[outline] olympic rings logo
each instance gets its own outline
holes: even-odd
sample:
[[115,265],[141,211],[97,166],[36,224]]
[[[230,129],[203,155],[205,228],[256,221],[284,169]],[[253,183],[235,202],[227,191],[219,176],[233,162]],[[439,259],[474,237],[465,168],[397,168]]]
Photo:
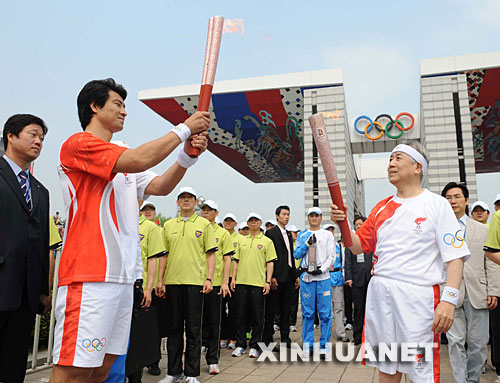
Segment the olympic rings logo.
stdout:
[[[398,139],[402,136],[404,132],[412,129],[415,123],[415,119],[413,115],[406,112],[402,112],[397,115],[394,120],[389,114],[380,114],[373,120],[369,117],[365,115],[360,116],[355,120],[354,125],[355,130],[360,134],[364,134],[368,139],[374,141],[380,139],[385,134],[392,139]],[[406,128],[400,119],[405,116],[411,120],[411,122]],[[368,122],[364,128],[365,129],[360,129],[358,126],[361,120],[365,120]],[[375,136],[369,134],[373,127],[380,132]],[[397,134],[392,134],[391,130],[395,125]],[[384,120],[388,122],[384,125],[379,121],[384,121]]]
[[458,294],[454,292],[450,291],[446,291],[446,295],[450,298],[455,299],[458,297]]
[[455,235],[448,233],[444,234],[443,239],[444,243],[449,246],[451,246],[458,249],[462,247],[464,243],[464,238],[458,235],[460,231],[459,229],[455,234]]
[[82,342],[82,347],[88,351],[89,352],[99,351],[98,352],[102,351],[106,344],[106,338],[105,338],[100,339],[96,338],[91,341],[90,339],[84,339]]

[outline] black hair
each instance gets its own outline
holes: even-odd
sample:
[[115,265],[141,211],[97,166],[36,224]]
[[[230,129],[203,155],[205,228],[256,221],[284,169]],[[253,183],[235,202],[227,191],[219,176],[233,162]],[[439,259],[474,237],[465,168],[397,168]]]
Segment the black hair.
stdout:
[[[469,197],[469,191],[466,185],[462,183],[450,182],[446,184],[441,193],[442,197],[446,197],[446,194],[450,189],[457,188],[461,189],[462,193],[467,200]],[[467,204],[466,209],[466,214],[469,215],[469,209]]]
[[358,215],[354,217],[353,221],[353,225],[355,225],[355,222],[360,219],[364,221],[362,222],[365,222],[367,218],[361,215]]
[[290,212],[290,207],[286,205],[280,205],[282,206],[278,206],[275,211],[275,215],[278,216],[279,216],[282,210],[286,210]]
[[4,126],[3,133],[3,141],[5,151],[8,145],[8,135],[9,133],[13,134],[17,137],[19,137],[19,133],[27,126],[33,124],[39,125],[42,129],[44,136],[48,133],[48,129],[44,121],[40,118],[36,116],[29,114],[17,114],[8,118]]
[[441,193],[442,196],[445,197],[447,192],[451,189],[456,188],[457,188],[461,189],[463,194],[465,198],[469,198],[469,193],[468,189],[465,184],[453,182],[449,182],[443,189]]
[[78,114],[82,129],[85,130],[94,114],[91,108],[92,103],[93,104],[101,109],[109,98],[109,91],[113,91],[117,93],[125,100],[127,96],[127,92],[123,86],[116,83],[114,79],[110,78],[102,80],[93,80],[89,82],[83,87],[78,96],[77,100]]

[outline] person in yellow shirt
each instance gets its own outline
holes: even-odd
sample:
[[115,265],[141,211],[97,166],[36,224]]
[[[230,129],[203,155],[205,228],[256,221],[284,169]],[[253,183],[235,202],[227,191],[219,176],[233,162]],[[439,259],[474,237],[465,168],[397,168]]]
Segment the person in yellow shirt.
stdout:
[[260,355],[258,344],[262,336],[264,318],[265,296],[269,293],[271,280],[273,274],[274,262],[277,258],[273,242],[261,232],[262,218],[258,213],[250,213],[247,219],[249,230],[249,235],[241,239],[233,259],[236,261],[233,267],[233,274],[231,284],[231,290],[235,292],[236,306],[236,349],[232,352],[232,357],[238,357],[246,353],[247,343],[246,338],[247,316],[248,308],[253,315],[251,338],[249,344],[250,348],[249,357],[256,358]]
[[[156,214],[154,205],[152,203],[139,200],[140,207],[139,228],[139,235],[141,247],[141,255],[143,270],[143,286],[145,299],[144,304],[155,304],[155,298],[152,293],[152,291],[158,280],[158,268],[159,258],[166,255],[165,247],[163,241],[161,228],[154,223]],[[159,367],[159,360],[147,367],[149,373],[156,376],[161,374],[161,370]],[[158,314],[158,320],[160,321],[160,317]]]
[[202,217],[208,220],[212,226],[218,249],[215,254],[215,269],[213,283],[213,290],[209,293],[204,295],[204,303],[202,333],[202,354],[205,354],[209,374],[218,374],[220,371],[219,366],[220,350],[219,345],[221,322],[221,308],[222,297],[230,296],[229,285],[229,275],[231,263],[231,256],[235,254],[235,250],[228,231],[217,224],[215,220],[219,213],[218,208],[218,204],[212,200],[207,200],[201,205],[202,213]]
[[[290,332],[297,332],[296,324],[297,320],[297,316],[299,303],[299,299],[300,283],[296,283],[290,313]],[[291,233],[293,241],[293,247],[295,248],[298,235],[300,231],[295,225],[289,225],[287,228]],[[299,269],[300,267],[301,259],[294,259],[295,263],[296,271],[296,278],[300,277],[300,273]]]
[[147,220],[154,222],[156,221],[156,208],[154,204],[150,202],[143,202],[140,208],[140,211],[144,216]]
[[[234,300],[231,295],[226,295],[223,299],[221,326],[221,348],[226,348],[235,349],[236,345],[235,328],[235,313]],[[243,236],[236,231],[237,219],[235,215],[230,212],[223,217],[223,226],[229,233],[234,250],[236,251],[239,242]],[[234,260],[231,264],[229,283],[231,282],[233,269]]]
[[[491,217],[487,238],[485,243],[483,249],[487,258],[500,265],[500,208]],[[492,362],[495,366],[497,375],[498,375],[496,382],[500,382],[500,325],[500,307],[498,307],[490,312],[490,316],[492,348],[491,356]],[[495,203],[500,202],[500,194],[498,194]]]
[[53,283],[53,279],[55,267],[55,258],[54,251],[60,247],[62,243],[61,237],[59,233],[58,229],[53,218],[49,216],[49,276],[49,289],[52,289]]
[[491,220],[486,241],[484,247],[485,255],[492,261],[500,265],[500,209],[493,214]]
[[247,224],[248,223],[241,223],[238,229],[238,233],[243,236],[247,236],[249,233],[249,228]]
[[[209,294],[213,289],[213,283],[215,264],[215,252],[217,248],[212,226],[208,220],[197,215],[194,210],[197,203],[197,196],[195,190],[189,187],[182,187],[177,196],[177,204],[180,210],[179,216],[166,222],[163,228],[163,237],[167,255],[166,260],[160,259],[160,270],[159,275],[163,277],[164,284],[159,280],[157,286],[157,295],[166,294],[170,308],[167,319],[167,326],[169,330],[167,343],[168,361],[168,371],[166,377],[159,382],[164,383],[181,381],[183,371],[188,383],[199,383],[197,378],[200,374],[201,344],[201,314],[203,310],[203,294]],[[182,356],[184,348],[184,328],[186,333],[186,345],[183,369]]]
[[490,214],[490,210],[487,204],[483,201],[477,201],[472,204],[472,205],[470,209],[470,214],[471,218],[478,222],[479,222],[488,226],[490,225],[487,222],[489,218]]
[[158,258],[163,257],[166,255],[165,247],[163,241],[161,229],[152,221],[146,218],[141,209],[139,220],[139,236],[141,248],[141,254],[143,273],[144,305],[149,306],[152,299],[152,291],[158,279],[157,266]]

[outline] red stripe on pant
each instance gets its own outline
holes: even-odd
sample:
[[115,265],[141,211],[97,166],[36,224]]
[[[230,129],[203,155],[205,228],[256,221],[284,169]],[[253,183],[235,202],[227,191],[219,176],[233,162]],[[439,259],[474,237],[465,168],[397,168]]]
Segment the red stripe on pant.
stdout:
[[[434,383],[440,383],[440,334],[434,332],[434,343],[437,344],[437,347],[433,347],[433,371]],[[438,284],[433,285],[434,295],[434,311],[435,311],[440,302],[440,288]]]
[[365,349],[365,327],[366,315],[366,311],[363,323],[362,339],[361,344],[361,351],[362,359],[361,364],[366,366]]
[[77,342],[78,330],[80,315],[83,283],[73,283],[67,286],[66,303],[62,338],[59,358],[58,363],[59,365],[72,366],[74,362]]

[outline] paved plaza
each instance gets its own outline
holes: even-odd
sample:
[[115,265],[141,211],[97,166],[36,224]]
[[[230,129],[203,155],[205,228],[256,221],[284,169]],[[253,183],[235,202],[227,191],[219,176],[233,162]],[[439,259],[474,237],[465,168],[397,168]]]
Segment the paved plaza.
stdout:
[[[279,363],[261,362],[248,358],[248,354],[238,358],[232,358],[230,349],[222,349],[220,365],[221,373],[217,375],[209,375],[207,371],[207,365],[203,356],[202,358],[200,382],[230,382],[263,383],[271,382],[292,383],[306,382],[311,383],[361,383],[378,382],[378,375],[374,369],[362,366],[359,362],[340,363],[335,361],[329,362],[324,361],[318,362],[283,362]],[[447,346],[441,346],[441,383],[454,383],[448,356]],[[38,382],[47,382],[50,375],[50,369],[28,374],[25,382],[33,383]],[[151,376],[145,368],[142,383],[156,383],[164,376],[166,369],[166,354],[164,354],[161,363],[162,373],[161,377]],[[493,383],[497,376],[492,370],[490,362],[488,362],[487,372],[481,378],[481,383]],[[299,319],[298,331],[290,334],[293,341],[301,344],[301,324]],[[405,376],[401,382],[411,382]],[[316,339],[319,339],[319,330],[316,330]],[[352,333],[347,332],[352,337]],[[488,361],[492,360],[488,356]]]

